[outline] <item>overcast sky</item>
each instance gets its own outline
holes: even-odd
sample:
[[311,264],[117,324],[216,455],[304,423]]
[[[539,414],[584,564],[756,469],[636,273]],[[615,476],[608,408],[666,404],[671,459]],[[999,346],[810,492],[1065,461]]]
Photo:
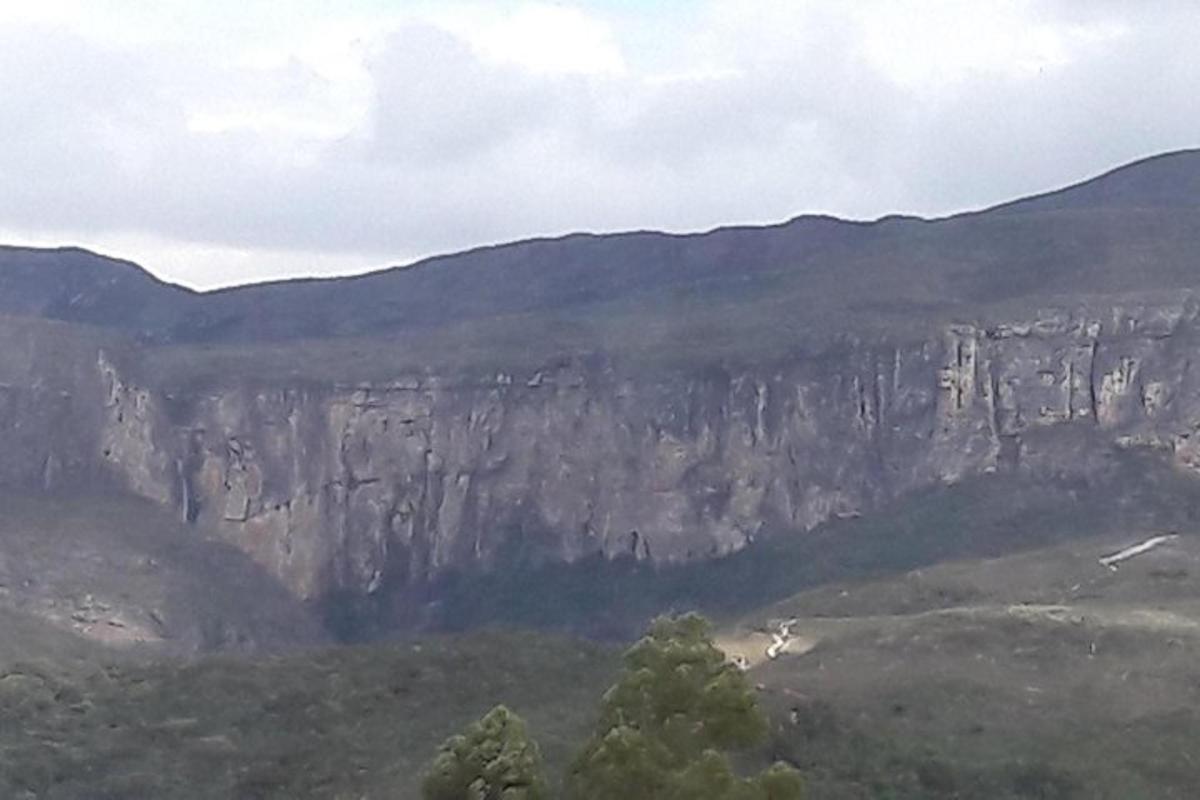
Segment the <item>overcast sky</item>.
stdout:
[[402,0],[30,0],[0,0],[0,243],[79,244],[137,261],[162,277],[200,288],[293,275],[356,272],[486,243],[580,230],[662,229],[687,232],[730,223],[776,222],[809,211],[865,219],[891,213],[934,215],[985,205],[1068,183],[1145,155],[1200,143],[1200,2],[1086,0],[921,2],[762,0],[592,0],[588,2],[409,2]]

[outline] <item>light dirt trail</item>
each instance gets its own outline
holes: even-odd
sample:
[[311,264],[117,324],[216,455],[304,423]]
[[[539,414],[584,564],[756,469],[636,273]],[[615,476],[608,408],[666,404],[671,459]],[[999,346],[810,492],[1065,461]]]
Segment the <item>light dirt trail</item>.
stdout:
[[1186,635],[1200,635],[1200,606],[1182,606],[1174,608],[1094,604],[981,604],[929,610],[912,614],[867,616],[848,618],[794,618],[777,625],[774,631],[727,632],[716,637],[716,645],[744,669],[750,669],[771,660],[807,655],[821,643],[875,630],[895,630],[941,619],[983,622],[1017,619],[1037,624],[1088,626],[1094,628],[1116,628]]
[[1134,557],[1138,556],[1177,538],[1176,534],[1155,536],[1135,545],[1126,548],[1114,554],[1100,558],[1099,563],[1113,571],[1117,569],[1120,563]]

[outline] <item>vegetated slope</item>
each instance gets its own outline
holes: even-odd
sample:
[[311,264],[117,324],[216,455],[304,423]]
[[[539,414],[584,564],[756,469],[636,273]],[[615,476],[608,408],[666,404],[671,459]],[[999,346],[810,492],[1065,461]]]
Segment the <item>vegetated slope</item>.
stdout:
[[1193,167],[1200,150],[1187,149],[1157,155],[1128,164],[1077,185],[1000,205],[989,211],[1020,212],[1072,209],[1128,208],[1194,208],[1200,195],[1200,173]]
[[592,644],[533,634],[480,633],[467,637],[430,639],[369,647],[344,647],[271,658],[211,657],[191,663],[116,664],[66,672],[26,662],[0,670],[0,796],[43,800],[176,799],[389,797],[417,799],[420,774],[442,741],[500,702],[527,718],[553,773],[559,773],[590,726],[600,696],[616,674],[616,652]]
[[74,247],[47,249],[0,246],[0,314],[24,315],[117,328],[153,339],[159,330],[171,326],[173,319],[183,312],[192,293],[188,290],[159,281],[139,266],[131,262],[105,257]]
[[[643,571],[635,565],[594,565],[596,572],[514,572],[523,594],[483,590],[488,601],[523,622],[544,623],[551,607],[567,607],[564,619],[577,625],[595,613],[610,633],[629,634],[646,614],[699,605],[725,618],[722,644],[757,661],[751,674],[773,716],[772,754],[794,760],[809,772],[815,800],[888,796],[902,798],[1164,797],[1196,777],[1172,759],[1198,733],[1191,716],[1191,615],[1200,618],[1200,550],[1183,538],[1110,574],[1096,557],[1162,529],[1192,530],[1200,504],[1194,484],[1157,461],[1125,455],[1102,480],[1031,483],[1006,475],[915,494],[875,516],[830,523],[809,542],[783,540],[719,561],[680,570]],[[58,650],[66,666],[26,658],[1,665],[0,710],[15,723],[0,730],[0,795],[43,798],[262,797],[414,796],[420,769],[443,738],[499,701],[526,715],[554,770],[560,769],[585,734],[598,697],[614,676],[615,649],[537,634],[476,634],[264,657],[208,657],[193,663],[163,662],[89,667]],[[771,662],[761,654],[780,618],[802,617],[792,632],[816,645]],[[1139,737],[1132,756],[1114,757],[1123,734]]]
[[563,319],[589,321],[593,347],[603,348],[620,327],[659,319],[682,332],[677,338],[664,333],[663,347],[681,343],[696,326],[729,324],[741,332],[741,353],[753,353],[762,332],[782,324],[794,330],[870,328],[938,320],[1004,301],[1034,302],[1061,294],[1171,290],[1195,286],[1200,234],[1200,194],[1188,190],[1200,181],[1200,151],[1186,151],[1133,164],[1081,185],[988,211],[937,220],[891,217],[868,224],[805,216],[775,226],[726,228],[689,236],[642,232],[607,235],[580,234],[483,248],[355,278],[277,282],[199,295],[160,283],[132,266],[77,251],[0,250],[0,310],[121,327],[151,341],[247,343],[343,336],[374,336],[518,315],[514,334],[533,344]]
[[887,576],[952,559],[1003,556],[1066,541],[1122,536],[1131,531],[1194,527],[1200,519],[1200,481],[1178,472],[1157,455],[1115,450],[1107,467],[1088,476],[987,475],[910,494],[868,515],[833,520],[801,536],[768,536],[727,557],[677,566],[658,567],[631,559],[611,561],[595,558],[569,565],[547,563],[515,550],[501,568],[487,573],[459,572],[435,587],[443,625],[456,629],[497,623],[559,628],[618,638],[633,635],[655,614],[667,609],[698,609],[718,619],[729,620],[805,589],[833,582]]
[[[1110,572],[1097,559],[1156,530],[1137,529],[1120,536],[1077,540],[1011,557],[951,562],[888,578],[823,586],[755,611],[723,630],[722,645],[753,657],[751,677],[773,719],[769,757],[784,757],[805,768],[814,800],[875,797],[977,800],[1185,798],[1198,778],[1189,750],[1200,728],[1196,707],[1196,648],[1200,646],[1200,540],[1189,533]],[[420,770],[443,738],[500,701],[527,717],[556,775],[585,735],[598,697],[615,676],[616,650],[538,634],[479,633],[263,658],[209,657],[193,663],[122,664],[54,670],[38,664],[5,665],[0,682],[0,789],[6,796],[56,799],[154,797],[202,798],[415,797]],[[792,647],[774,662],[761,654],[779,620],[794,617]]]
[[[0,490],[0,611],[36,619],[63,633],[122,650],[191,653],[221,649],[252,650],[316,644],[326,639],[317,620],[262,569],[237,550],[185,527],[147,500],[115,494],[77,493],[40,496]],[[11,647],[15,653],[40,650],[35,641],[43,636],[42,628],[21,624],[20,629],[4,630],[7,645],[0,647],[0,657]],[[33,637],[27,647],[21,638],[26,635]]]
[[0,603],[0,675],[16,664],[36,664],[54,674],[90,668],[99,660],[123,658],[126,653],[133,655],[131,651],[111,648],[52,623],[37,614],[18,609],[7,603]]
[[[753,613],[727,632],[724,645],[758,662],[751,674],[767,688],[763,696],[777,714],[777,751],[810,768],[818,798],[858,798],[883,785],[896,798],[1192,798],[1200,773],[1192,748],[1200,729],[1196,689],[1200,675],[1200,540],[1194,526],[1180,531],[1181,536],[1110,571],[1098,559],[1161,530],[1132,528],[1121,535],[1078,541],[1017,556],[945,563],[886,580],[837,584],[814,589]],[[790,620],[791,647],[773,661],[762,656],[782,620]]]

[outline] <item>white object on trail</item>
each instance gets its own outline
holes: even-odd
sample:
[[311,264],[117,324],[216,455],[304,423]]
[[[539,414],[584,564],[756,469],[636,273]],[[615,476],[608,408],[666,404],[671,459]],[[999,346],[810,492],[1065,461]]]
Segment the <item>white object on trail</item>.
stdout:
[[799,621],[795,619],[780,622],[778,633],[771,633],[772,644],[768,646],[766,653],[767,657],[773,660],[777,658],[782,652],[786,650],[792,639],[790,629]]
[[772,633],[772,644],[767,647],[766,654],[770,659],[776,659],[783,650],[787,647],[789,640],[782,637],[777,633]]
[[1100,558],[1099,563],[1112,571],[1116,571],[1120,563],[1124,561],[1149,551],[1167,542],[1178,538],[1177,533],[1152,537],[1138,544],[1126,548],[1114,554]]

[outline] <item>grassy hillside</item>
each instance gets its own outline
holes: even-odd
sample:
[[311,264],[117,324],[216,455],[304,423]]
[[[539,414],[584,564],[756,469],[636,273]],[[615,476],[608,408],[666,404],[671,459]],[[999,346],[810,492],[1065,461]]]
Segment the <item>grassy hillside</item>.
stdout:
[[183,653],[223,649],[268,649],[320,642],[326,637],[315,617],[270,576],[239,551],[187,527],[151,501],[120,494],[99,494],[82,490],[73,494],[39,495],[0,489],[0,611],[14,611],[42,620],[55,629],[114,646]]
[[120,651],[108,650],[100,645],[54,625],[49,624],[40,617],[8,607],[0,607],[0,671],[19,663],[37,664],[56,674],[64,674],[80,669],[86,669],[98,659],[105,658],[116,661],[120,656]]
[[[809,767],[824,798],[865,797],[870,786],[888,785],[891,798],[1078,798],[1122,800],[1192,797],[1200,779],[1200,763],[1193,753],[1200,726],[1200,538],[1192,528],[1177,539],[1110,572],[1097,559],[1145,536],[1149,531],[1128,531],[1124,536],[1073,542],[1017,556],[947,563],[884,580],[831,585],[800,594],[752,614],[725,631],[723,644],[756,660],[755,678],[768,688],[764,695],[777,716],[777,751]],[[783,619],[794,619],[790,649],[773,662],[762,654],[770,632]]]
[[444,738],[501,701],[529,719],[550,766],[558,772],[585,734],[600,695],[614,677],[615,652],[593,644],[532,634],[479,633],[466,637],[430,639],[396,644],[329,649],[272,657],[212,657],[192,663],[111,664],[90,669],[21,661],[0,666],[0,797],[48,800],[188,798],[415,798],[420,771]]

